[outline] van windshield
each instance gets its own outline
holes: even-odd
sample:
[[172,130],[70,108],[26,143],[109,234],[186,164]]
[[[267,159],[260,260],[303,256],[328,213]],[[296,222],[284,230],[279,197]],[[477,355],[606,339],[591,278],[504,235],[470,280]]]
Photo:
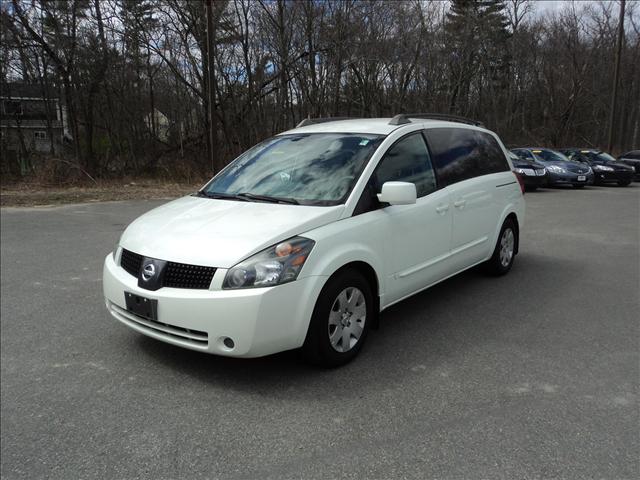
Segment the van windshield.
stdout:
[[248,201],[267,201],[271,200],[308,205],[334,205],[343,203],[355,184],[370,157],[385,137],[381,135],[333,133],[301,133],[273,137],[255,146],[243,154],[226,167],[207,184],[200,193],[215,198],[242,198]]

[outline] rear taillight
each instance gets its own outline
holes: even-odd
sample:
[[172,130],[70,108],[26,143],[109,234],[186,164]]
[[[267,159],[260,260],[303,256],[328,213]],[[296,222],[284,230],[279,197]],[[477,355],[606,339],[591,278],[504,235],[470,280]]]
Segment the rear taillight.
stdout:
[[520,186],[522,194],[524,195],[525,193],[525,186],[523,181],[521,177],[517,172],[513,172]]

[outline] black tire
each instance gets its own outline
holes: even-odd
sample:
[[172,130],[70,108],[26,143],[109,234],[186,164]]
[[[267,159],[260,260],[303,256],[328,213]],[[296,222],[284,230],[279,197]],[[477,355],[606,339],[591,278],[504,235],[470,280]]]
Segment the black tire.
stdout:
[[573,188],[577,189],[581,189],[585,187],[587,185],[581,184],[572,184]]
[[[357,270],[347,269],[334,274],[323,288],[315,305],[307,334],[302,350],[303,357],[310,363],[327,368],[331,368],[346,364],[358,355],[364,344],[370,327],[374,319],[374,298],[369,283]],[[362,328],[362,332],[356,342],[348,351],[342,352],[333,347],[329,337],[330,327],[329,317],[332,310],[339,302],[338,298],[341,293],[350,288],[354,288],[360,291],[364,298],[366,312]]]
[[[500,276],[509,272],[512,267],[515,257],[519,240],[518,235],[518,230],[515,223],[512,219],[507,218],[503,224],[498,237],[492,256],[483,266],[486,273],[493,276]],[[513,252],[507,264],[503,263],[501,256],[501,243],[505,234],[509,229],[512,233],[513,237]]]
[[625,187],[630,185],[631,184],[631,180],[627,180],[623,181],[620,181],[618,182],[618,186]]
[[538,187],[536,186],[527,186],[526,185],[525,190],[531,192],[536,191]]

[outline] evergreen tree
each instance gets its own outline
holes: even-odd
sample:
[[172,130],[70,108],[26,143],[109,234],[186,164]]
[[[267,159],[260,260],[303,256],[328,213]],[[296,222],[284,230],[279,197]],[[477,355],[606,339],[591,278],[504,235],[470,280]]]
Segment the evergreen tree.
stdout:
[[509,65],[507,42],[510,34],[507,28],[508,22],[505,12],[505,3],[501,0],[453,0],[446,19],[445,29],[446,49],[450,51],[449,66],[451,73],[451,82],[449,90],[449,109],[454,112],[468,114],[468,99],[473,87],[479,95],[486,88],[494,91],[504,83]]

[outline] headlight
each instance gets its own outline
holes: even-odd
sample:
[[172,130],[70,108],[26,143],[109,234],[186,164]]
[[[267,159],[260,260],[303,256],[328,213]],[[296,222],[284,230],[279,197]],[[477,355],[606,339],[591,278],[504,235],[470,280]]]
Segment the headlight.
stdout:
[[295,237],[270,247],[252,256],[233,267],[227,272],[223,284],[223,289],[230,289],[264,287],[295,281],[315,243],[313,240],[301,237]]
[[588,167],[588,168],[587,174],[592,174],[593,172],[593,171],[591,167]]
[[514,171],[519,174],[524,174],[524,169],[520,168],[514,168]]
[[548,171],[558,173],[563,173],[567,171],[563,168],[559,166],[555,165],[550,165],[546,167]]
[[615,170],[611,167],[610,167],[603,165],[594,165],[593,168],[594,170],[599,171],[613,171]]

